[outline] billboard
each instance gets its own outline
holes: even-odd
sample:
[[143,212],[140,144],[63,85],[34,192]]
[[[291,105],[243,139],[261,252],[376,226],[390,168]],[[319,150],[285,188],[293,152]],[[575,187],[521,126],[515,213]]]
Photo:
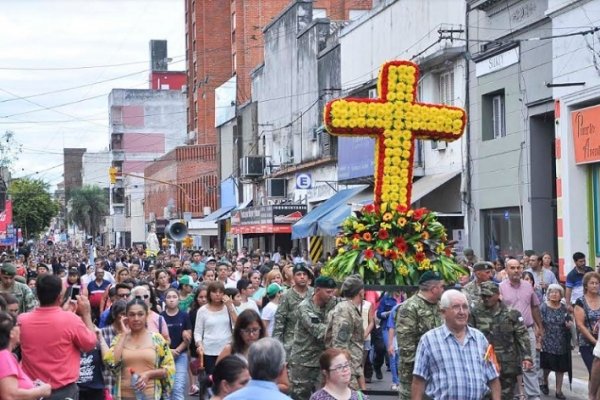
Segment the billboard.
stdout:
[[345,180],[373,176],[374,172],[374,151],[375,139],[366,137],[339,137],[338,142],[338,180]]

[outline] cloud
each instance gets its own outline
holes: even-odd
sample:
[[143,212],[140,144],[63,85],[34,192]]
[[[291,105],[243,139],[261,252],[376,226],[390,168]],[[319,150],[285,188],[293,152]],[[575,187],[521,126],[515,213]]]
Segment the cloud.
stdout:
[[[46,107],[57,107],[53,110],[38,111],[42,107],[0,91],[0,133],[6,130],[15,131],[15,139],[25,147],[14,169],[16,176],[31,174],[42,176],[54,185],[61,180],[62,169],[36,174],[40,170],[62,162],[62,147],[87,147],[91,152],[107,148],[109,139],[108,124],[108,93],[114,88],[147,88],[149,61],[149,40],[154,39],[168,39],[169,57],[182,60],[184,53],[184,1],[167,0],[20,0],[3,2],[0,17],[0,35],[3,39],[3,56],[0,62],[0,74],[1,88],[21,97],[52,91],[60,92],[27,99]],[[58,68],[84,66],[95,66],[134,63],[130,65],[89,69],[34,71],[30,68]],[[184,70],[186,63],[178,62],[173,69]],[[85,86],[74,90],[59,91],[79,85]],[[115,78],[110,82],[90,84]]]

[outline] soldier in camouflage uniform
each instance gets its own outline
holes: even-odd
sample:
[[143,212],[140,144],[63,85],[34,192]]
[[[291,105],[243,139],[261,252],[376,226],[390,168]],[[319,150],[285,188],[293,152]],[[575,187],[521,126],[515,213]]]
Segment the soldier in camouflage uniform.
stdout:
[[32,291],[25,283],[17,282],[15,278],[16,276],[16,268],[13,264],[5,263],[0,266],[0,293],[8,293],[13,295],[17,298],[19,306],[19,314],[31,311],[36,307],[36,299]]
[[439,308],[439,301],[444,290],[443,280],[439,274],[428,270],[421,277],[419,281],[419,291],[400,306],[396,314],[396,331],[398,347],[400,356],[399,375],[400,386],[399,395],[400,400],[410,400],[414,363],[417,347],[421,336],[430,330],[442,325],[442,321]]
[[470,325],[479,330],[484,334],[494,349],[500,369],[501,396],[503,400],[512,400],[517,376],[522,373],[521,368],[528,369],[533,367],[531,355],[529,335],[520,312],[513,309],[509,309],[500,301],[499,288],[495,282],[485,282],[480,285],[480,292],[483,302],[470,311]]
[[353,275],[346,278],[342,285],[340,295],[346,299],[338,303],[328,316],[328,324],[325,336],[325,343],[327,348],[334,348],[345,349],[351,354],[351,363],[352,379],[350,385],[356,389],[366,389],[362,363],[364,343],[364,330],[362,317],[360,309],[364,296],[364,283],[359,275]]
[[289,360],[289,370],[291,389],[288,395],[296,400],[307,400],[317,388],[320,374],[319,358],[325,349],[325,333],[327,326],[327,315],[336,303],[335,297],[336,283],[332,278],[322,276],[316,279],[314,294],[304,299],[297,308],[298,319],[296,324],[293,343]]
[[308,282],[313,276],[312,271],[303,263],[297,263],[293,269],[293,274],[294,286],[285,292],[281,299],[275,315],[275,323],[272,336],[282,342],[286,351],[286,359],[289,359],[294,337],[294,331],[297,320],[297,308],[301,301],[308,297],[312,296],[313,289],[308,286]]
[[480,292],[480,285],[484,282],[491,281],[493,276],[494,271],[494,267],[492,263],[484,261],[480,261],[473,265],[473,271],[475,279],[474,279],[462,288],[462,292],[466,295],[471,309],[480,303],[481,299]]

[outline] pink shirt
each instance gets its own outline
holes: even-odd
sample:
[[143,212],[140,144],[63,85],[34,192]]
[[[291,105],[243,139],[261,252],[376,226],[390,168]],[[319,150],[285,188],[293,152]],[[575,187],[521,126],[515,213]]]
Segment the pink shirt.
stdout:
[[499,288],[503,303],[508,307],[518,310],[522,315],[524,323],[527,327],[531,327],[534,323],[532,315],[532,307],[539,306],[540,302],[530,283],[523,280],[522,279],[518,285],[513,285],[508,279],[500,283]]
[[10,351],[5,349],[5,350],[0,351],[0,379],[13,376],[17,379],[18,387],[20,389],[30,389],[34,387],[32,380],[25,373],[19,365],[16,358]]
[[80,351],[91,351],[96,345],[96,334],[89,330],[79,316],[71,312],[64,311],[58,307],[38,307],[34,311],[19,315],[20,332],[23,370],[34,379],[38,379],[49,384],[54,390],[76,382],[79,376],[80,364]]

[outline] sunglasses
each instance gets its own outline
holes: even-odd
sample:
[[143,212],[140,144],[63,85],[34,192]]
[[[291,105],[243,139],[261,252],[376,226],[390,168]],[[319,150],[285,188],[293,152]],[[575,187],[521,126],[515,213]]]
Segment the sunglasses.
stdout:
[[141,300],[143,299],[145,300],[150,298],[150,295],[148,294],[144,294],[146,295],[137,295],[136,294],[135,299]]

